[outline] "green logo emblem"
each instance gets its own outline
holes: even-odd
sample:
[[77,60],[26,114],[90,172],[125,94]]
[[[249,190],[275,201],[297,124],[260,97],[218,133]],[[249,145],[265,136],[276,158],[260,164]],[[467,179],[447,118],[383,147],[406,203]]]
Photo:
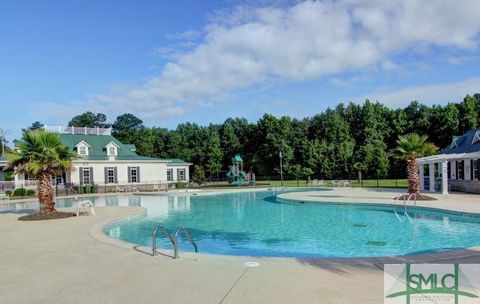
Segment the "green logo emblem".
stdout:
[[[476,288],[471,283],[472,274],[469,272],[467,276],[462,270],[459,264],[440,265],[434,264],[405,264],[401,265],[385,265],[385,303],[404,303],[409,304],[425,302],[437,303],[441,299],[441,303],[450,303],[459,304],[462,297],[471,299],[475,298],[479,298]],[[396,299],[397,301],[389,301],[389,299]],[[463,265],[463,267],[468,267],[472,265]],[[400,273],[398,267],[402,268]]]

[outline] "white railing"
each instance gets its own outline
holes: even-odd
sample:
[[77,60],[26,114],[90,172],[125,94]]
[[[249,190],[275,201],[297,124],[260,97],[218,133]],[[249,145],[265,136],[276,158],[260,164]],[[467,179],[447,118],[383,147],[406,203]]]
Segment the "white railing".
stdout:
[[103,128],[95,127],[97,128],[77,127],[55,126],[51,126],[45,125],[44,127],[45,131],[54,133],[67,134],[93,135],[111,135],[112,128]]

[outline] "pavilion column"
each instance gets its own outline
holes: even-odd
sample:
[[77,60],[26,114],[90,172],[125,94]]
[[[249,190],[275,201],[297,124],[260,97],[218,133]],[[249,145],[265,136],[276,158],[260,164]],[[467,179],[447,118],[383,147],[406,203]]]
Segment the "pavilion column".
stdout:
[[454,180],[458,179],[457,175],[456,162],[455,160],[454,160],[450,162],[451,164],[451,179]]
[[442,194],[444,195],[448,194],[448,162],[449,161],[445,160],[441,163],[442,181]]
[[429,192],[435,192],[435,186],[434,188],[435,183],[434,168],[435,163],[431,162],[433,163],[429,163]]
[[420,186],[420,191],[424,191],[425,190],[424,183],[424,164],[419,164],[419,170]]

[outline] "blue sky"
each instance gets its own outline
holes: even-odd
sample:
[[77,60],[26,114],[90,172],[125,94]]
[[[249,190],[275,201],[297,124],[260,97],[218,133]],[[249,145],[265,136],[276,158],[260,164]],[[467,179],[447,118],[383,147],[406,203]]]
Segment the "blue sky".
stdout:
[[480,35],[479,1],[413,1],[315,1],[186,1],[42,1],[2,0],[0,4],[0,101],[3,113],[0,126],[10,132],[9,139],[19,137],[20,129],[38,120],[48,124],[66,124],[71,117],[87,110],[105,113],[111,121],[119,114],[130,112],[142,118],[146,124],[173,128],[180,122],[193,121],[203,124],[222,122],[228,117],[239,116],[255,121],[266,112],[297,117],[309,116],[342,102],[361,102],[366,98],[380,101],[392,107],[403,107],[413,99],[429,104],[458,101],[466,94],[480,92],[480,60],[479,49]]

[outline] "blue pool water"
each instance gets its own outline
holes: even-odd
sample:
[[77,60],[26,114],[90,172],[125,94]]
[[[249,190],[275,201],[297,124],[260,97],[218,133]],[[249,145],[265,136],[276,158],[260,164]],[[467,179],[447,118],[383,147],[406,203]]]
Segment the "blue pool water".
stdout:
[[[106,228],[105,233],[111,237],[147,247],[151,247],[151,232],[156,225],[163,224],[173,233],[177,227],[181,226],[189,229],[199,248],[199,252],[230,255],[296,257],[362,257],[404,255],[435,252],[475,246],[480,244],[480,217],[416,208],[409,208],[408,217],[404,215],[402,208],[397,208],[398,214],[394,214],[392,206],[313,203],[278,202],[273,191],[257,191],[214,195],[187,195],[183,194],[167,196],[100,196],[90,198],[96,206],[140,206],[148,209],[145,217],[124,221]],[[0,205],[0,212],[19,212],[23,209],[34,209],[39,207],[34,203]],[[57,207],[75,207],[75,201],[68,199],[59,199]],[[171,244],[160,234],[158,240],[159,248],[172,249]],[[192,251],[191,245],[182,241],[180,251]]]
[[[302,203],[278,202],[271,191],[261,191],[202,196],[188,196],[140,197],[140,204],[148,209],[148,215],[143,218],[125,221],[107,228],[105,232],[112,237],[136,244],[151,247],[151,230],[160,223],[164,225],[172,232],[181,226],[189,229],[201,252],[229,255],[295,257],[362,257],[403,255],[450,250],[474,246],[480,244],[480,219],[438,211],[434,211],[416,208],[409,211],[407,218],[401,209],[395,215],[392,206]],[[159,247],[167,249],[172,247],[161,234],[158,239]],[[181,251],[192,251],[191,246],[185,242],[181,243]]]

